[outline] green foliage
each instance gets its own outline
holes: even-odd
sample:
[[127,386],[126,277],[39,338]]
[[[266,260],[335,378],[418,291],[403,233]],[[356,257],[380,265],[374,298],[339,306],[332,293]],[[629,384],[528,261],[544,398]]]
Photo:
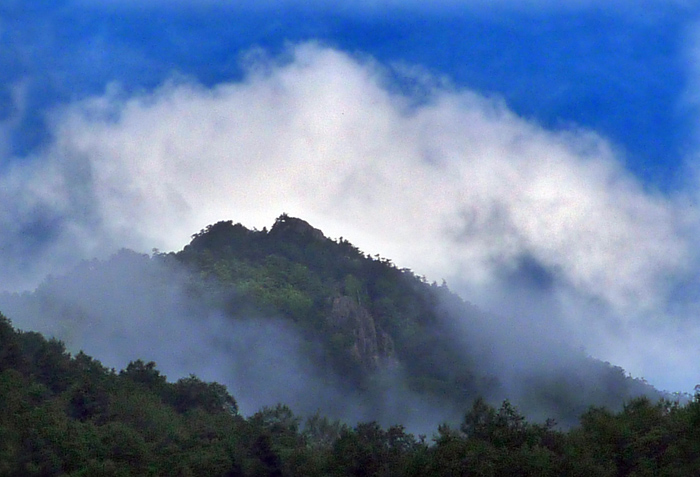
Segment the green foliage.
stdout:
[[[312,347],[321,347],[324,356],[319,360],[333,367],[335,372],[354,381],[360,387],[366,386],[373,370],[367,368],[367,363],[377,361],[376,357],[359,357],[349,352],[355,345],[359,332],[352,325],[339,329],[332,317],[332,303],[336,297],[349,297],[371,317],[378,335],[389,338],[379,357],[400,360],[408,375],[423,384],[415,390],[464,404],[474,390],[464,388],[463,383],[473,382],[471,366],[464,366],[465,358],[459,347],[440,343],[433,329],[440,319],[436,305],[441,299],[438,295],[448,293],[445,287],[431,286],[408,270],[396,268],[389,259],[366,256],[344,239],[332,240],[301,220],[282,214],[269,231],[251,231],[239,224],[222,222],[209,226],[193,237],[193,241],[174,257],[197,272],[203,280],[213,279],[236,297],[236,308],[231,310],[232,317],[242,312],[241,301],[250,300],[259,313],[286,317],[299,328]],[[461,373],[443,374],[439,362],[456,364]]]
[[[351,392],[360,395],[378,392],[376,375],[397,364],[412,392],[446,410],[454,419],[457,409],[466,409],[478,395],[498,400],[505,396],[506,386],[484,365],[494,344],[484,331],[496,320],[455,296],[445,285],[430,284],[407,269],[399,268],[386,258],[365,255],[345,239],[331,240],[302,220],[282,214],[270,230],[251,230],[230,221],[214,223],[193,236],[191,243],[178,253],[145,255],[123,250],[107,262],[91,261],[81,266],[77,277],[97,277],[100,266],[108,271],[151,270],[173,270],[185,285],[186,301],[204,311],[214,309],[232,320],[249,319],[262,316],[280,318],[302,338],[301,350],[323,374],[339,376]],[[590,404],[618,410],[627,398],[654,391],[625,375],[621,369],[572,353],[565,368],[538,376],[519,376],[522,391],[518,404],[524,409],[548,409],[564,425],[573,425]],[[32,372],[53,392],[65,392],[68,384],[50,380],[63,372],[52,367],[66,365],[59,355],[65,352],[60,342],[32,346],[33,334],[24,333],[0,352],[0,370],[4,362],[19,366],[22,360],[33,363]],[[75,326],[80,310],[51,297],[50,288],[61,288],[61,278],[43,285],[44,292],[17,298],[39,313],[53,307],[62,309],[58,326]],[[126,377],[163,397],[165,377],[152,374],[147,363],[134,362],[124,372]],[[100,405],[94,389],[73,390],[73,412],[89,420]],[[159,277],[153,288],[162,291],[169,284]],[[12,350],[20,346],[24,348],[26,357]],[[169,274],[153,273],[153,278]]]
[[175,408],[177,412],[183,413],[193,409],[200,408],[209,413],[227,412],[235,416],[238,412],[238,407],[236,401],[228,392],[225,386],[218,383],[209,383],[202,381],[192,374],[187,378],[183,378],[179,380],[172,386],[170,386],[170,392],[165,400]]
[[170,384],[153,364],[137,360],[117,375],[83,353],[71,358],[59,342],[45,339],[39,335],[15,332],[7,322],[0,348],[5,349],[5,344],[16,343],[12,366],[0,371],[0,438],[0,475],[16,476],[85,475],[235,475],[240,466],[235,459],[237,429],[241,426],[235,401],[221,384],[204,382],[192,376]]
[[423,444],[417,442],[412,434],[407,434],[402,426],[393,426],[386,430],[382,429],[376,422],[359,423],[353,430],[344,429],[333,446],[332,457],[334,475],[353,476],[383,476],[398,475],[407,468],[413,453],[423,448]]
[[[205,282],[212,279],[237,300],[229,309],[231,317],[244,315],[252,309],[264,314],[286,318],[301,331],[310,349],[322,349],[316,361],[352,382],[362,392],[372,385],[373,362],[399,362],[406,375],[412,391],[425,395],[429,400],[441,400],[446,407],[466,408],[477,396],[503,396],[503,387],[496,377],[484,372],[479,351],[454,339],[454,322],[465,323],[464,334],[469,335],[469,322],[477,329],[494,320],[452,293],[446,285],[429,284],[409,270],[397,268],[390,260],[377,256],[365,255],[343,238],[331,240],[303,220],[282,214],[269,231],[249,230],[230,221],[213,224],[194,236],[190,244],[170,258],[189,267]],[[634,396],[653,393],[652,388],[627,377],[622,369],[596,361],[572,351],[569,356],[577,357],[577,362],[566,369],[541,376],[523,377],[523,399],[534,408],[552,409],[563,425],[573,425],[590,404],[618,410],[624,401]],[[341,327],[332,311],[338,298],[350,298],[364,314],[371,316],[373,331],[348,319]],[[378,342],[369,346],[358,341],[374,333]],[[469,338],[473,342],[488,348],[479,338]],[[569,372],[571,368],[582,369],[582,374]]]
[[333,421],[322,415],[317,413],[307,418],[303,428],[302,437],[307,447],[313,450],[318,450],[329,451],[341,435],[349,430],[348,426],[337,420]]
[[129,363],[126,369],[120,372],[120,376],[145,387],[147,389],[156,393],[161,393],[167,382],[166,376],[161,375],[159,371],[156,368],[156,363],[151,361],[152,362],[145,363],[140,359]]
[[[533,437],[531,430],[525,420],[524,416],[520,415],[508,400],[504,401],[500,408],[496,410],[487,404],[482,398],[478,398],[474,403],[471,410],[466,414],[460,430],[469,438],[487,441],[497,447],[520,447]],[[528,442],[533,444],[536,442]]]
[[[221,384],[203,382],[193,375],[170,384],[153,364],[137,360],[117,375],[83,353],[71,358],[58,342],[43,339],[40,335],[19,333],[5,319],[0,325],[0,350],[16,343],[0,374],[0,476],[127,476],[131,475],[244,476],[456,476],[695,476],[700,466],[700,395],[686,405],[643,398],[630,400],[619,412],[593,406],[581,416],[580,426],[565,432],[555,430],[551,421],[543,425],[529,423],[507,399],[497,409],[482,399],[475,399],[458,430],[445,425],[438,428],[432,446],[406,432],[402,426],[383,428],[375,422],[361,423],[353,428],[317,414],[304,423],[285,404],[263,409],[247,419],[238,415],[234,399]],[[47,355],[57,362],[48,364]]]
[[[349,359],[360,347],[359,335],[377,335],[375,351],[404,370],[412,391],[430,397],[433,402],[468,410],[458,428],[440,425],[430,445],[399,426],[384,428],[373,421],[352,426],[316,414],[304,422],[283,404],[263,409],[246,419],[238,414],[237,403],[222,384],[205,382],[193,375],[171,383],[153,363],[136,359],[118,374],[83,353],[70,357],[62,343],[31,332],[16,332],[8,319],[0,314],[0,476],[125,476],[129,475],[236,476],[455,476],[679,476],[696,475],[700,466],[700,395],[686,405],[627,398],[641,388],[619,368],[588,360],[582,370],[599,378],[594,389],[583,389],[580,376],[565,373],[531,380],[527,396],[535,402],[546,402],[573,419],[580,417],[580,426],[567,431],[555,430],[553,423],[532,424],[506,399],[498,409],[476,395],[493,395],[499,381],[482,371],[442,325],[458,318],[467,324],[483,317],[480,312],[451,293],[445,285],[432,284],[378,256],[366,256],[345,240],[332,241],[301,220],[282,215],[270,231],[249,230],[239,224],[219,222],[198,233],[182,252],[145,257],[123,254],[119,260],[152,260],[166,266],[175,263],[189,266],[188,293],[226,310],[232,320],[256,312],[286,318],[301,331],[310,350],[322,346],[318,359],[358,386],[351,391],[366,391],[381,386],[380,374],[366,364],[373,360]],[[346,317],[333,316],[333,303],[346,305]],[[626,399],[625,407],[614,407]]]

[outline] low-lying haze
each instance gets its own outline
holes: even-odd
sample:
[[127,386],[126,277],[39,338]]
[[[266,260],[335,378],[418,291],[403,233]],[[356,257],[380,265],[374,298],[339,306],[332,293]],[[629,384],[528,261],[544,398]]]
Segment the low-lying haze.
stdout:
[[137,359],[156,362],[158,369],[172,381],[194,374],[199,378],[224,384],[236,400],[241,414],[248,416],[264,408],[283,403],[303,418],[317,413],[352,424],[376,420],[385,426],[401,423],[413,432],[431,433],[445,419],[456,420],[460,414],[447,403],[437,404],[409,389],[399,365],[374,375],[370,389],[361,390],[323,364],[322,342],[305,338],[289,320],[256,312],[245,298],[212,282],[202,285],[178,262],[122,249],[105,261],[85,261],[65,275],[47,279],[32,293],[0,293],[0,309],[11,318],[16,326],[62,340],[69,351],[76,353],[80,350],[99,359],[105,367],[121,370]]

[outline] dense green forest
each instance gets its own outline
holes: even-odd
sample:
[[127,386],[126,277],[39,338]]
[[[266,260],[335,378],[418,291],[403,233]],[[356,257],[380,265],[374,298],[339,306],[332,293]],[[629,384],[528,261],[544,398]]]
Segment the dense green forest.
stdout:
[[480,398],[472,402],[458,426],[441,425],[431,437],[411,435],[400,425],[384,428],[371,421],[352,426],[317,415],[302,420],[284,405],[265,408],[247,418],[239,416],[236,401],[221,384],[204,382],[192,375],[169,383],[152,362],[134,361],[118,374],[81,352],[72,358],[58,340],[47,340],[35,332],[17,332],[4,316],[0,320],[0,476],[124,476],[135,475],[206,476],[509,476],[696,476],[700,467],[700,396],[683,406],[666,401],[653,402],[647,398],[632,399],[618,413],[594,406],[581,415],[580,425],[565,432],[554,428],[551,423],[531,424],[507,400],[495,409]]
[[[0,294],[0,309],[16,324],[40,324],[71,347],[72,357],[63,342],[29,331],[17,331],[5,317],[0,324],[0,475],[694,475],[700,448],[700,404],[697,397],[682,405],[663,399],[660,392],[611,365],[543,337],[499,344],[502,319],[481,311],[451,292],[446,284],[431,283],[384,258],[364,254],[345,239],[333,240],[301,219],[281,215],[270,229],[252,230],[230,221],[215,223],[194,236],[181,252],[144,255],[124,250],[105,261],[87,261],[65,276],[50,277],[32,293]],[[218,368],[240,368],[244,360],[248,379],[242,386],[235,375],[226,386],[191,375],[168,381],[154,363],[138,355],[119,373],[75,348],[81,344],[101,339],[98,359],[107,359],[112,341],[121,343],[120,353],[128,352],[138,336],[147,346],[185,321],[199,327],[168,335],[166,345],[178,350],[173,338],[184,340],[212,323],[201,317],[214,312],[225,322],[194,344],[197,354],[217,353]],[[241,334],[240,326],[256,326],[272,347],[283,348],[268,323],[290,330],[305,360],[290,355],[266,364],[255,343],[227,342],[227,334]],[[263,402],[271,381],[296,380],[302,402],[282,401],[244,414],[239,412],[240,396],[249,403]],[[304,373],[293,377],[282,361],[296,361],[314,369],[313,385]],[[358,401],[365,409],[357,420],[343,410]],[[319,392],[318,382],[333,387],[335,400]],[[155,315],[155,324],[146,320],[147,308]],[[420,420],[422,436],[411,434]],[[136,328],[141,321],[154,330]]]

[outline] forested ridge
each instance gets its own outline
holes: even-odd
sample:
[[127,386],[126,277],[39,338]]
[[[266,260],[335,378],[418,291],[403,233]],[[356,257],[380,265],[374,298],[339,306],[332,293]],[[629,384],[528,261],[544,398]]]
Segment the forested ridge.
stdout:
[[[450,291],[446,284],[429,283],[409,270],[396,267],[389,259],[364,254],[343,238],[332,240],[303,220],[283,214],[269,230],[250,230],[239,224],[219,222],[204,229],[179,253],[161,258],[175,259],[197,273],[203,282],[210,280],[251,300],[256,308],[281,315],[296,325],[310,341],[321,342],[323,350],[322,361],[330,364],[334,372],[361,389],[371,388],[382,370],[401,369],[410,389],[459,413],[479,396],[493,403],[516,398],[508,394],[517,386],[519,403],[541,419],[556,418],[561,425],[573,424],[590,405],[605,406],[619,410],[625,400],[641,395],[657,398],[660,394],[644,382],[627,376],[621,368],[591,358],[580,351],[541,336],[531,344],[532,337],[517,337],[498,351],[499,341],[506,341],[501,318],[485,313]],[[509,365],[529,358],[543,361],[505,377],[491,366],[490,360],[505,359]],[[510,353],[524,355],[517,358],[497,356]]]
[[[332,240],[302,220],[282,214],[270,229],[252,230],[230,221],[213,224],[194,236],[181,252],[144,255],[123,251],[108,260],[87,262],[65,277],[53,277],[32,293],[3,295],[0,304],[9,316],[0,322],[0,475],[587,475],[697,475],[700,469],[700,397],[681,405],[665,399],[648,384],[625,375],[623,369],[593,359],[578,351],[562,348],[559,362],[522,372],[516,387],[489,367],[491,341],[499,337],[482,329],[497,319],[455,296],[445,284],[430,283],[384,258],[366,255],[344,239]],[[152,362],[137,357],[118,373],[80,351],[71,355],[61,341],[12,327],[12,313],[35,313],[57,322],[57,327],[91,326],[89,313],[79,306],[59,300],[54,292],[80,274],[93,284],[106,271],[118,270],[126,263],[139,265],[139,270],[176,269],[196,310],[217,309],[229,322],[273,315],[296,330],[315,367],[344,391],[369,403],[399,379],[406,393],[444,411],[445,424],[436,423],[426,435],[413,435],[404,426],[400,416],[425,412],[420,408],[401,408],[410,401],[396,400],[394,413],[358,422],[340,421],[321,413],[299,415],[283,402],[244,416],[226,386],[191,376],[169,381]],[[468,333],[456,340],[455,321]]]
[[17,332],[4,316],[0,323],[0,476],[124,476],[133,475],[232,476],[426,476],[515,476],[696,476],[700,467],[700,396],[683,406],[666,401],[653,402],[647,398],[632,399],[617,413],[594,406],[580,417],[580,425],[567,431],[556,430],[551,423],[531,424],[506,400],[497,409],[477,398],[457,426],[440,425],[431,436],[413,436],[400,425],[384,428],[371,421],[352,426],[317,415],[302,420],[284,405],[263,409],[246,419],[238,414],[236,401],[221,384],[204,382],[193,376],[169,383],[152,362],[135,361],[118,373],[82,353],[70,357],[61,343],[32,332]]

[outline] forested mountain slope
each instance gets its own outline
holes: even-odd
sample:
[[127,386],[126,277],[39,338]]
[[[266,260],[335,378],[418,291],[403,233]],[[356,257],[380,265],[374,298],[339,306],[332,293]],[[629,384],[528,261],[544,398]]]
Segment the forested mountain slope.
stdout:
[[[555,417],[562,422],[573,423],[590,404],[620,409],[624,401],[642,394],[656,396],[655,390],[641,381],[626,377],[622,369],[593,359],[560,343],[549,341],[546,336],[516,338],[510,349],[514,356],[505,356],[497,341],[506,340],[507,333],[499,330],[500,317],[486,314],[454,294],[444,285],[430,284],[409,270],[396,268],[389,259],[365,255],[346,240],[333,241],[301,219],[281,215],[269,231],[248,230],[240,224],[220,222],[204,229],[175,258],[200,274],[251,298],[257,306],[283,316],[297,325],[307,337],[323,344],[325,358],[337,373],[349,379],[360,388],[371,387],[374,379],[384,371],[400,371],[409,388],[448,408],[461,411],[480,395],[495,403],[509,397],[537,418]],[[505,370],[493,365],[492,359],[502,365]]]
[[284,476],[452,476],[456,475],[531,476],[615,476],[640,475],[681,476],[696,475],[700,465],[700,395],[683,407],[666,402],[655,404],[643,397],[630,401],[619,414],[593,407],[581,416],[580,426],[565,433],[546,425],[529,424],[507,400],[497,409],[477,399],[464,414],[458,427],[440,426],[430,440],[407,433],[400,425],[384,428],[373,422],[359,423],[353,427],[314,414],[304,422],[284,405],[263,409],[246,419],[238,414],[236,401],[221,384],[204,382],[193,375],[170,384],[153,364],[137,360],[118,373],[83,353],[71,358],[61,343],[32,332],[16,332],[5,317],[0,315],[0,473],[9,477],[58,476]]
[[366,255],[344,239],[333,240],[301,219],[281,215],[270,229],[251,230],[230,221],[216,223],[199,232],[181,252],[148,256],[124,250],[106,261],[86,262],[65,277],[51,277],[33,293],[0,295],[0,307],[20,328],[42,331],[65,341],[70,350],[86,349],[102,360],[120,368],[132,359],[156,360],[174,378],[196,373],[227,384],[247,412],[282,401],[305,415],[317,410],[345,421],[376,420],[385,425],[404,424],[417,431],[432,429],[444,419],[455,423],[478,396],[496,404],[508,398],[530,418],[540,421],[553,417],[562,426],[574,425],[590,405],[621,409],[624,402],[640,395],[659,397],[658,393],[644,382],[627,377],[621,368],[600,362],[543,335],[513,336],[505,319],[482,312],[451,292],[445,284],[429,283],[409,270],[396,268],[389,259]]
[[[51,476],[139,476],[143,475],[218,476],[374,476],[378,477],[480,475],[505,476],[628,476],[639,475],[678,476],[697,475],[700,465],[700,394],[685,405],[642,398],[630,399],[618,413],[599,407],[590,407],[580,416],[579,425],[565,432],[557,429],[552,422],[532,424],[507,399],[497,408],[478,398],[466,407],[457,424],[435,426],[427,436],[414,436],[399,425],[383,427],[373,421],[346,424],[315,414],[304,420],[284,405],[262,408],[247,418],[239,414],[238,404],[223,385],[202,380],[192,374],[170,383],[152,362],[132,361],[119,373],[81,352],[72,357],[61,342],[36,333],[16,331],[4,316],[0,318],[0,475],[12,477]],[[210,280],[191,280],[190,292],[220,302],[241,303],[220,289],[214,294]],[[100,265],[113,267],[138,258],[152,265],[149,257],[122,253],[118,259]],[[366,387],[372,388],[372,380],[358,373]],[[352,344],[340,349],[354,353]]]

